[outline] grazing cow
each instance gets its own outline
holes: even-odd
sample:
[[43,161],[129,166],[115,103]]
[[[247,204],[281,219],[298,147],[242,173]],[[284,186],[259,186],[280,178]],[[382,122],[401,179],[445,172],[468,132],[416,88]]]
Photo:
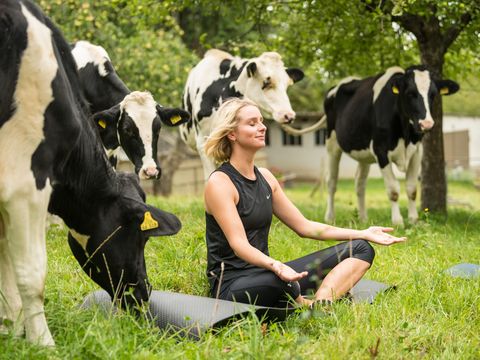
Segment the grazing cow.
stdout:
[[393,173],[392,163],[396,164],[399,170],[406,172],[406,189],[409,201],[408,216],[410,222],[414,222],[419,218],[416,206],[416,184],[421,162],[423,133],[435,126],[431,113],[433,100],[438,94],[445,95],[455,93],[459,88],[458,84],[450,80],[434,80],[428,70],[422,66],[414,66],[404,70],[398,67],[389,68],[383,73],[362,80],[349,78],[328,91],[324,103],[327,125],[327,146],[329,169],[327,182],[329,191],[325,220],[329,222],[334,221],[334,197],[338,175],[338,166],[343,151],[359,162],[355,180],[360,220],[365,221],[367,217],[365,206],[365,188],[370,164],[377,162],[381,169],[388,197],[391,202],[393,224],[402,225],[403,221],[398,204],[399,184]]
[[206,179],[215,168],[215,164],[203,154],[203,144],[211,129],[213,116],[218,108],[225,99],[232,97],[246,97],[257,103],[262,111],[272,116],[274,120],[280,123],[290,123],[295,119],[295,113],[291,107],[287,92],[288,86],[302,79],[304,75],[301,70],[292,68],[285,68],[282,60],[279,54],[274,52],[266,52],[255,58],[249,59],[240,59],[220,50],[214,49],[208,51],[203,58],[191,71],[188,77],[184,93],[183,106],[193,116],[190,121],[180,127],[181,138],[192,148],[197,150],[201,158]]
[[150,288],[145,268],[144,247],[149,236],[175,234],[182,226],[175,216],[145,204],[145,196],[140,187],[136,175],[117,174],[111,166],[98,139],[98,133],[92,123],[87,120],[89,113],[80,91],[75,63],[67,43],[58,30],[31,0],[3,0],[0,4],[0,76],[3,88],[0,98],[0,320],[0,331],[5,331],[6,318],[13,321],[15,333],[20,334],[25,330],[27,340],[44,345],[54,345],[44,314],[44,292],[46,273],[45,221],[47,210],[60,216],[69,228],[68,240],[74,254],[82,267],[92,279],[124,305],[145,301],[149,296]]
[[157,104],[149,92],[131,92],[117,74],[106,51],[103,47],[92,44],[86,41],[79,41],[73,45],[71,52],[77,65],[81,87],[88,102],[93,116],[93,120],[100,132],[101,138],[112,165],[116,167],[118,150],[122,148],[135,167],[135,171],[141,179],[161,178],[161,170],[157,156],[157,145],[161,122],[168,126],[177,126],[189,120],[189,114],[181,109],[164,107]]

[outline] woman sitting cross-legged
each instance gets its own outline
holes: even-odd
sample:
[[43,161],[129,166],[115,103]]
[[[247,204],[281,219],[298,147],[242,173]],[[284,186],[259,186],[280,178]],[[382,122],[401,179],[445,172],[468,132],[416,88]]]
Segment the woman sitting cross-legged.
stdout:
[[[284,307],[291,298],[299,304],[309,305],[313,302],[303,296],[309,290],[315,292],[314,301],[332,301],[347,293],[362,277],[373,263],[374,251],[369,242],[387,245],[407,240],[387,234],[392,228],[373,226],[365,230],[357,230],[335,227],[306,219],[287,197],[276,179],[269,170],[254,166],[254,155],[265,146],[266,128],[258,108],[251,100],[234,98],[226,101],[219,108],[204,149],[207,155],[222,165],[211,174],[207,182],[204,195],[206,214],[206,237],[208,252],[208,265],[207,274],[211,288],[211,296],[227,300],[266,306]],[[268,237],[273,214],[300,236],[319,240],[332,239],[343,241],[339,244],[288,262],[283,263],[270,257],[268,247]],[[323,280],[318,287],[319,279]]]

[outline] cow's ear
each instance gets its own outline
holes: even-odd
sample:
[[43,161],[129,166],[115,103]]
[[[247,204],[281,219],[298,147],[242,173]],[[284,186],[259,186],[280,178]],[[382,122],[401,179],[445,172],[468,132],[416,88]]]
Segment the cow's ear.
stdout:
[[294,83],[299,81],[303,79],[304,77],[304,73],[302,70],[295,68],[287,68],[286,71],[290,78],[292,79]]
[[391,84],[391,91],[394,95],[398,95],[400,92],[400,80],[398,79],[394,79]]
[[149,205],[143,203],[143,213],[141,217],[140,229],[145,236],[162,236],[173,235],[179,232],[182,226],[180,220],[174,215]]
[[257,66],[255,62],[251,62],[251,63],[247,65],[247,73],[248,77],[253,77],[255,74],[257,70]]
[[120,145],[118,144],[117,129],[117,125],[120,115],[120,105],[118,104],[111,108],[103,111],[98,112],[92,115],[92,119],[94,123],[100,134],[103,143],[107,149],[113,149]]
[[456,93],[459,89],[460,88],[459,84],[454,81],[450,80],[446,79],[448,80],[439,80],[435,81],[438,90],[440,95],[450,95]]
[[190,114],[186,111],[178,108],[169,108],[163,107],[157,104],[156,107],[157,112],[162,122],[168,126],[177,126],[187,122],[190,118]]
[[92,117],[95,124],[100,130],[105,129],[112,127],[116,128],[119,119],[120,113],[120,105],[118,104],[109,109],[95,113]]

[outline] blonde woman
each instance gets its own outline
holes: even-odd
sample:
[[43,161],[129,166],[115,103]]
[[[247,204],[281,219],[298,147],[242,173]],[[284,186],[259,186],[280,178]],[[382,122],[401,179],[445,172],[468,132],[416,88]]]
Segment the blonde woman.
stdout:
[[[206,214],[206,237],[208,253],[207,275],[211,286],[211,295],[223,299],[266,306],[286,306],[289,299],[293,299],[299,304],[312,306],[312,301],[303,296],[308,291],[314,291],[314,302],[330,302],[344,295],[362,278],[373,262],[374,251],[369,242],[387,245],[407,240],[387,234],[391,228],[373,226],[365,230],[357,230],[335,227],[306,219],[285,194],[276,179],[269,170],[254,166],[255,153],[264,147],[266,130],[261,113],[256,105],[248,99],[233,98],[223,103],[218,110],[211,134],[206,142],[204,151],[220,165],[210,176],[207,182],[204,195]],[[332,239],[345,241],[337,245],[285,263],[271,257],[268,248],[268,237],[273,214],[300,236],[317,240]]]

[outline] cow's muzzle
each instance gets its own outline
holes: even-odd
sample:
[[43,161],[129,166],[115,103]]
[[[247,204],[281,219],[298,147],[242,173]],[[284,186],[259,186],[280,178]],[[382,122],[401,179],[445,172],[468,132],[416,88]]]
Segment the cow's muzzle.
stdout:
[[286,111],[284,112],[278,112],[276,117],[274,118],[280,123],[290,124],[291,123],[295,120],[296,115],[295,112],[291,111]]
[[153,166],[149,166],[147,167],[142,167],[139,172],[139,177],[144,180],[151,179],[159,179],[161,176],[161,170],[159,167]]
[[427,119],[425,120],[420,120],[419,123],[420,127],[422,131],[429,131],[434,125],[434,121],[431,119]]

